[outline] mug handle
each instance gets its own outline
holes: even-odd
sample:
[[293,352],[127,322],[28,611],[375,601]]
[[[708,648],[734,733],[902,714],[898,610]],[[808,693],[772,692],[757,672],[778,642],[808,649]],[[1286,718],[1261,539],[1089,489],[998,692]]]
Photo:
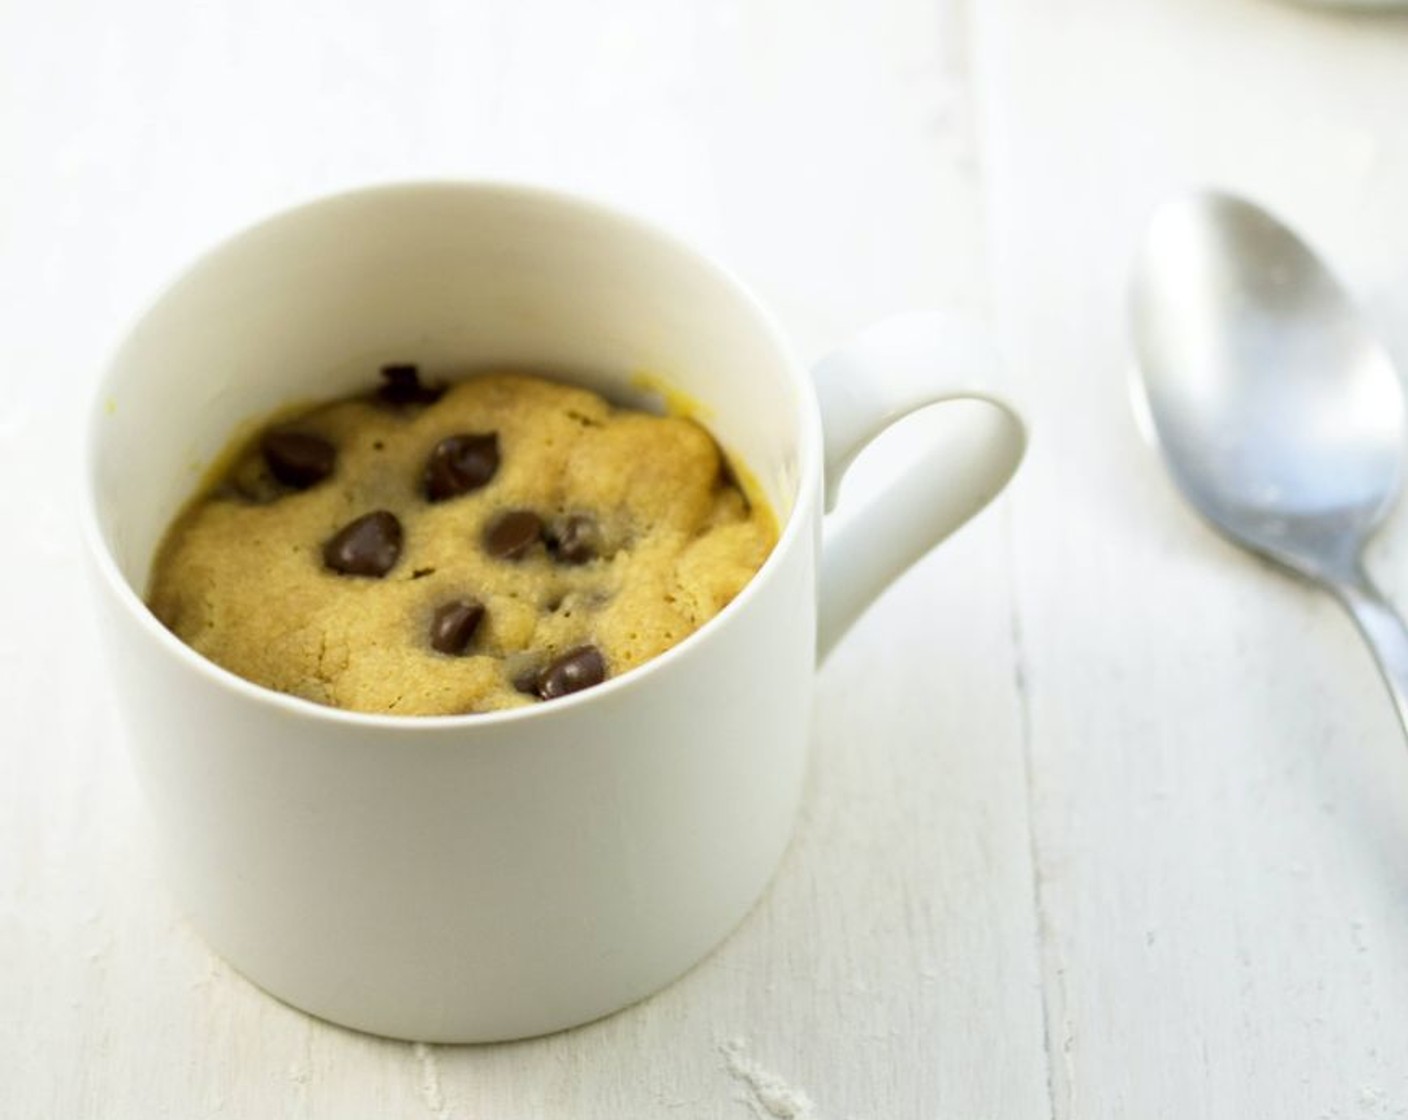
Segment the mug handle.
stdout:
[[968,321],[932,311],[887,319],[823,360],[812,370],[822,413],[826,513],[835,510],[841,478],[860,451],[899,420],[919,410],[953,400],[976,400],[989,404],[953,438],[930,447],[896,479],[842,521],[830,515],[825,519],[819,581],[818,661],[822,661],[859,615],[886,586],[995,497],[1016,471],[1026,448],[1026,426],[1012,407],[993,395],[960,387],[957,379],[988,381],[1000,364],[984,333]]

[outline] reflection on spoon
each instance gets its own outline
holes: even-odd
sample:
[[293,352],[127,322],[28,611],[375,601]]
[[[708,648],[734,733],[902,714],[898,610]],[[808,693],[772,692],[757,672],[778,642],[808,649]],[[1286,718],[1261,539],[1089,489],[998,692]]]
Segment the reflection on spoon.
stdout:
[[1405,415],[1402,389],[1391,362],[1337,281],[1294,233],[1250,202],[1210,191],[1175,200],[1157,211],[1135,266],[1131,288],[1131,322],[1138,372],[1135,398],[1167,466],[1186,499],[1226,537],[1324,586],[1349,610],[1373,650],[1408,731],[1408,630],[1362,568],[1363,548],[1398,494],[1403,470]]

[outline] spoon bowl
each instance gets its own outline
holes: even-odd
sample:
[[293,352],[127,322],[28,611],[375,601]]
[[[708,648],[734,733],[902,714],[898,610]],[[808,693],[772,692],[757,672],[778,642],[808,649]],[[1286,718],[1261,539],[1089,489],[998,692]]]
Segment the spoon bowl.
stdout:
[[1172,201],[1156,212],[1133,270],[1130,295],[1131,330],[1137,363],[1136,397],[1166,465],[1186,500],[1226,537],[1319,583],[1338,597],[1354,617],[1375,652],[1408,729],[1408,631],[1363,570],[1362,549],[1400,492],[1404,462],[1405,412],[1403,392],[1393,364],[1336,278],[1293,231],[1253,204],[1229,195],[1206,191]]
[[1224,534],[1311,577],[1343,575],[1398,494],[1401,483],[1405,424],[1403,393],[1389,357],[1367,328],[1340,284],[1291,230],[1251,203],[1224,194],[1200,193],[1168,203],[1156,213],[1136,265],[1131,290],[1132,330],[1148,415],[1166,463],[1188,501]]

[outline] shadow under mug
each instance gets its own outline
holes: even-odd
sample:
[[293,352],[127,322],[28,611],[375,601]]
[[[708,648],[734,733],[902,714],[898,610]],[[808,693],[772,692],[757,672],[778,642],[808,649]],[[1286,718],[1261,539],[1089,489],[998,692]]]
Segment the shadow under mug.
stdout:
[[[214,249],[177,280],[135,325],[105,372],[91,425],[85,519],[107,653],[135,764],[157,824],[169,879],[194,924],[221,955],[268,992],[319,1017],[378,1034],[425,1041],[491,1041],[540,1034],[603,1016],[657,990],[702,958],[740,921],[764,890],[788,842],[802,789],[815,665],[861,609],[894,577],[1000,491],[1023,456],[1024,428],[1010,408],[994,400],[823,541],[823,511],[851,457],[898,418],[934,402],[975,395],[954,382],[990,359],[972,335],[929,315],[890,320],[806,375],[771,319],[735,279],[688,247],[630,217],[543,190],[483,183],[392,185],[328,198],[274,217]],[[166,631],[141,602],[153,555],[166,527],[238,427],[290,404],[361,392],[389,361],[416,361],[433,376],[507,367],[552,371],[620,396],[645,372],[687,395],[720,442],[751,469],[779,516],[780,542],[735,602],[683,642],[642,667],[588,691],[533,708],[461,717],[384,717],[335,710],[257,687],[208,662]]]

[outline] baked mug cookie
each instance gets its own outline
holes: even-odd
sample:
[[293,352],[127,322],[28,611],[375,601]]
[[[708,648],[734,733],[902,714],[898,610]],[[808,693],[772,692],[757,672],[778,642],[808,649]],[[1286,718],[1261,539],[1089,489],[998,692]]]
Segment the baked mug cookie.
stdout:
[[424,384],[412,365],[391,365],[377,391],[325,404],[271,425],[229,454],[229,467],[175,520],[158,552],[147,599],[155,615],[183,641],[219,665],[255,683],[326,705],[369,713],[436,715],[491,711],[552,700],[623,673],[678,643],[729,603],[760,567],[777,539],[776,520],[758,494],[747,494],[711,435],[694,420],[616,407],[588,389],[524,374],[487,374],[444,386]]

